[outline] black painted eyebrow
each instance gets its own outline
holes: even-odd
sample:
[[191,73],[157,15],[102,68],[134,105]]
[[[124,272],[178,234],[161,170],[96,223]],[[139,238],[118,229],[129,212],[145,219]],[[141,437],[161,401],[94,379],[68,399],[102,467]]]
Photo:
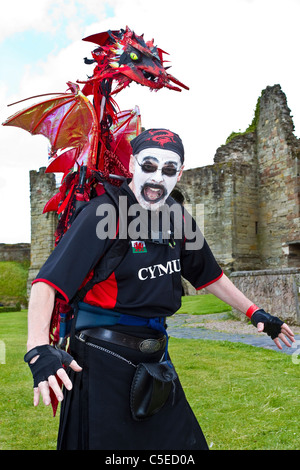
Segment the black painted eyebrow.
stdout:
[[[152,156],[148,155],[150,156],[147,156],[143,157],[142,163],[146,162],[145,161],[150,159],[155,161],[158,165],[159,161],[156,157]],[[164,165],[165,166],[169,164],[177,165],[178,162],[170,160],[170,161],[165,162]]]
[[143,162],[148,159],[154,160],[155,162],[159,163],[159,160],[155,157],[148,155],[150,156],[147,156],[143,157],[142,163]]

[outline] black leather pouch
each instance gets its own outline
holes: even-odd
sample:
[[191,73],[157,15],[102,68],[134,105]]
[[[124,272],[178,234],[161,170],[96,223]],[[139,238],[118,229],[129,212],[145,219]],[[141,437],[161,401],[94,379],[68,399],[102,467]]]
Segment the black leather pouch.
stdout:
[[165,404],[174,386],[174,382],[177,377],[177,374],[172,364],[168,361],[164,361],[157,363],[142,363],[138,364],[131,386],[130,399],[130,405],[133,418],[138,421],[146,419],[158,412]]

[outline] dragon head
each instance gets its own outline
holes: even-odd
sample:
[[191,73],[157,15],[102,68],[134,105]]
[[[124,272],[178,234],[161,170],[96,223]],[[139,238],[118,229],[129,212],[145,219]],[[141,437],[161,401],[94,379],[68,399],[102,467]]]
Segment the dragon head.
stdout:
[[174,90],[179,91],[183,88],[188,89],[188,87],[169,74],[164,66],[163,54],[168,54],[154,45],[154,40],[145,42],[143,36],[138,36],[126,26],[126,30],[102,32],[82,39],[97,44],[99,47],[92,52],[93,60],[85,59],[86,63],[97,63],[94,70],[94,74],[87,83],[87,87],[91,82],[108,79],[112,79],[117,81],[117,87],[113,93],[116,93],[127,86],[133,81],[154,90],[160,89],[164,87]]

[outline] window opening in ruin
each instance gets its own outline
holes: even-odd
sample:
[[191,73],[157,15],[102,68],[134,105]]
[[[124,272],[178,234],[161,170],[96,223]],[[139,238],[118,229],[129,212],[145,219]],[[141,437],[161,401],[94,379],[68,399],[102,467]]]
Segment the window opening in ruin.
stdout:
[[283,244],[282,248],[284,253],[287,257],[287,261],[288,267],[300,267],[300,242],[296,241],[298,242],[288,242],[284,244]]
[[181,192],[177,189],[175,189],[171,192],[170,196],[177,202],[181,204],[184,204],[184,197]]

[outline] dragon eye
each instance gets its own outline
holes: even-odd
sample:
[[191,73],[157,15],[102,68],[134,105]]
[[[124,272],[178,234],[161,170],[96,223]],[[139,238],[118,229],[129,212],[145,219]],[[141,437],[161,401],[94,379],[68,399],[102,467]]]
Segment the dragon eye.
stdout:
[[135,61],[139,59],[138,55],[134,52],[131,52],[130,54],[130,58]]

